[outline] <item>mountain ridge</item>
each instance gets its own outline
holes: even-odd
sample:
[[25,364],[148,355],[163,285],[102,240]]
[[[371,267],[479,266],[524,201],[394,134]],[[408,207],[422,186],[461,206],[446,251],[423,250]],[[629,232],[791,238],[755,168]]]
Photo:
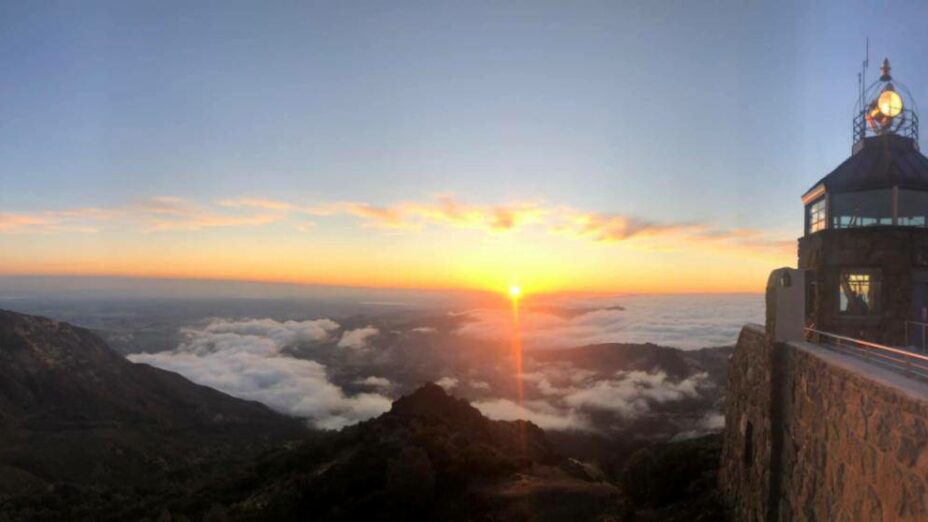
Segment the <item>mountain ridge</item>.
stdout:
[[62,480],[143,483],[137,476],[172,469],[171,460],[181,460],[201,452],[202,444],[224,446],[260,444],[295,437],[304,431],[303,422],[274,412],[260,403],[238,399],[190,381],[179,375],[124,359],[89,330],[50,319],[0,310],[0,465],[8,476],[16,476],[18,480],[0,480],[0,492]]

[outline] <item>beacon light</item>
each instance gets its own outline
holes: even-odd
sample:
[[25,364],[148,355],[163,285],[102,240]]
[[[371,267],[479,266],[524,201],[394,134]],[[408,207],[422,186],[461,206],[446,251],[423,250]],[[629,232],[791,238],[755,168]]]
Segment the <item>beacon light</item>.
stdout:
[[891,118],[901,114],[903,107],[903,102],[899,94],[890,88],[881,93],[878,99],[878,105],[879,109],[882,114]]

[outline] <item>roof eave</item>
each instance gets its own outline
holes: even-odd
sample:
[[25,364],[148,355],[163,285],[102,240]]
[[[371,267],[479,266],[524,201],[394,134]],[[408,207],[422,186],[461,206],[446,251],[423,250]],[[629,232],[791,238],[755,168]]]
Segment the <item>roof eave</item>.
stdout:
[[826,191],[826,187],[824,182],[819,182],[802,196],[802,201],[805,206],[820,198]]

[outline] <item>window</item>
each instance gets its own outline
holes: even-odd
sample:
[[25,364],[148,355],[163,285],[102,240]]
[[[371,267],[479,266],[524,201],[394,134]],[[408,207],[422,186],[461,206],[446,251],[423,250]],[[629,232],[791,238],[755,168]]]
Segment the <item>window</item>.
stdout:
[[857,270],[853,271],[846,271],[841,274],[839,304],[841,314],[851,316],[863,316],[879,314],[880,304],[880,281],[878,272],[870,270]]
[[898,193],[898,224],[902,226],[920,227],[924,227],[928,226],[928,192],[902,189]]
[[824,197],[807,206],[808,233],[813,233],[826,228],[826,203]]
[[892,190],[874,190],[870,191],[843,193],[832,195],[832,228],[848,228],[885,225],[892,225]]
[[811,270],[807,272],[806,279],[806,301],[805,305],[806,313],[806,318],[807,324],[813,325],[818,307],[818,284],[815,278],[815,272]]

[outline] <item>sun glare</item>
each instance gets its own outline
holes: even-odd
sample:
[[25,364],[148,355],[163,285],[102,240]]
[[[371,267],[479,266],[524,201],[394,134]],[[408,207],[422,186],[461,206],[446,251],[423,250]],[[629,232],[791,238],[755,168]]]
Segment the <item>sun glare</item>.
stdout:
[[514,286],[510,286],[508,292],[509,296],[512,300],[516,300],[520,298],[522,294],[522,289],[518,286],[512,285]]

